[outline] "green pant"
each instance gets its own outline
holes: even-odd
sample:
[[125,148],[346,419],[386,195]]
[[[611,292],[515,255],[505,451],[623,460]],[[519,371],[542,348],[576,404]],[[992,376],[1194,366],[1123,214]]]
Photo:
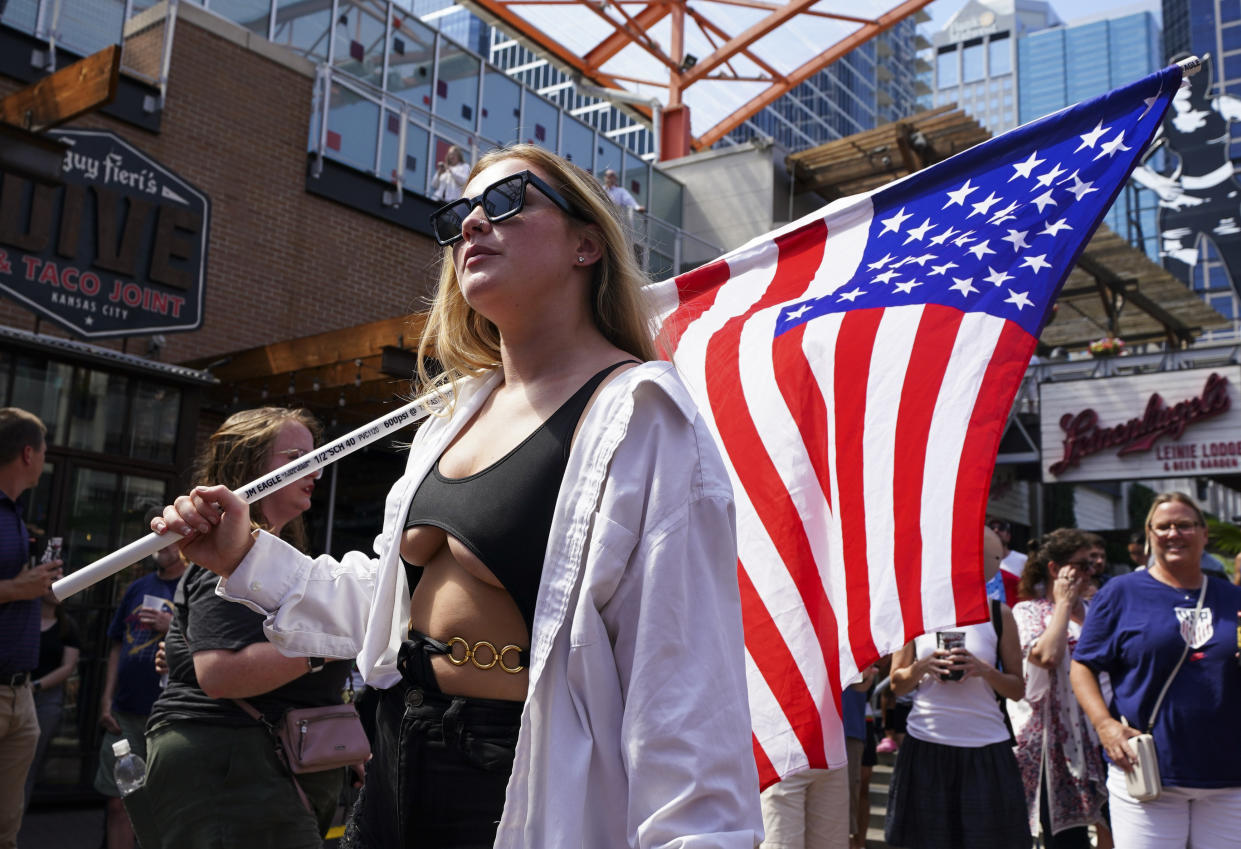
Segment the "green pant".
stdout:
[[319,849],[335,812],[345,771],[339,769],[297,776],[317,815],[313,817],[302,804],[290,776],[276,754],[271,737],[263,727],[231,727],[187,721],[173,721],[150,731],[147,738],[149,758],[145,794],[165,849]]

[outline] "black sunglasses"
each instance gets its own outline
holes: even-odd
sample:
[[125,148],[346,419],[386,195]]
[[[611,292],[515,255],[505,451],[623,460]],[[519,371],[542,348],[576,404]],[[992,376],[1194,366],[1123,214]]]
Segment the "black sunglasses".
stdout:
[[476,206],[481,206],[488,221],[494,224],[516,215],[523,210],[527,185],[535,186],[566,214],[572,217],[578,217],[566,199],[546,182],[527,169],[499,180],[487,187],[481,194],[473,198],[463,198],[441,206],[430,215],[430,222],[437,242],[442,246],[452,245],[463,238],[462,226],[464,221]]

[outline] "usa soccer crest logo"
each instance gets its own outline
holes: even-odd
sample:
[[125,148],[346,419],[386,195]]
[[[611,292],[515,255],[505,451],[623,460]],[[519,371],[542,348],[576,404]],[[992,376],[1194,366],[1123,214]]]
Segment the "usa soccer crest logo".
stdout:
[[1179,622],[1181,636],[1192,650],[1200,648],[1208,642],[1213,635],[1214,625],[1212,611],[1208,609],[1182,608],[1174,608]]

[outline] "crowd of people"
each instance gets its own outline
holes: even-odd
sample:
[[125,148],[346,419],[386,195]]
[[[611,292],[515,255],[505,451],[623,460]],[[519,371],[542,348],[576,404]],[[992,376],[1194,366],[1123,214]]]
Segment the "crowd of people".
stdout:
[[[470,169],[454,147],[440,170],[444,202],[430,220],[445,259],[419,352],[444,370],[417,376],[442,402],[416,435],[386,501],[372,552],[312,555],[301,523],[318,477],[313,473],[248,506],[232,489],[315,450],[321,428],[308,412],[264,407],[231,415],[206,443],[189,492],[148,517],[152,531],[182,535],[155,558],[156,571],[130,585],[108,631],[111,648],[99,717],[106,730],[96,787],[117,798],[110,743],[123,737],[147,760],[143,846],[318,848],[346,784],[360,784],[341,844],[352,849],[399,847],[864,847],[868,822],[867,782],[878,751],[896,751],[885,829],[889,845],[918,849],[1027,848],[1041,832],[1044,847],[1106,846],[1214,849],[1241,835],[1241,746],[1235,734],[1204,742],[1202,728],[1228,728],[1241,703],[1238,643],[1241,588],[1202,573],[1206,520],[1192,500],[1174,492],[1156,498],[1144,525],[1142,570],[1109,577],[1103,539],[1068,528],[1047,533],[1024,561],[1002,521],[985,530],[981,575],[992,597],[989,621],[918,636],[841,695],[848,767],[794,774],[760,793],[748,712],[732,489],[713,439],[673,366],[656,358],[641,293],[642,277],[612,192],[586,172],[536,146],[518,145],[485,155]],[[12,847],[41,733],[60,721],[53,693],[73,671],[79,641],[47,592],[62,563],[30,567],[29,537],[16,499],[39,480],[45,445],[43,426],[26,412],[0,409],[0,849]],[[289,711],[340,704],[354,665],[369,687],[360,703],[372,755],[355,769],[292,770],[272,731]],[[1157,799],[1137,802],[1128,783],[1137,766],[1128,738],[1153,734],[1163,789]],[[108,846],[134,846],[125,799],[108,804]]]

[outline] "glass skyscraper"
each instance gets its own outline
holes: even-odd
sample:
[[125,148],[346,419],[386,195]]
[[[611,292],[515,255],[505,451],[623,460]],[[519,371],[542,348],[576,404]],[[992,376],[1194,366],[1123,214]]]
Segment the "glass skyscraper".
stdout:
[[[1118,17],[1084,20],[1031,33],[1018,40],[1018,122],[1025,123],[1073,104],[1135,81],[1162,67],[1159,26],[1152,12],[1139,12]],[[1160,242],[1156,224],[1155,195],[1130,187],[1120,195],[1105,219],[1106,224],[1134,245],[1143,248],[1154,261],[1159,262]]]
[[956,104],[995,135],[1017,126],[1018,121],[1019,80],[1017,74],[1017,42],[1027,34],[1061,23],[1049,4],[1040,0],[969,0],[948,22],[942,30],[933,34],[933,67],[931,71],[931,103],[935,106]]

